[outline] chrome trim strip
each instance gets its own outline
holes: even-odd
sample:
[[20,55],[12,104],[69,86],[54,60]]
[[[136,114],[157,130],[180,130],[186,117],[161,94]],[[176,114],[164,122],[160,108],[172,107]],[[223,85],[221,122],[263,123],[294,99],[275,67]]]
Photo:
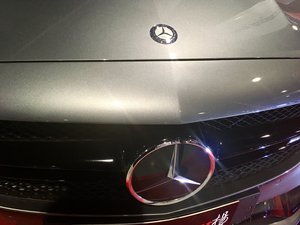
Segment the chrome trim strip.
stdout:
[[162,62],[183,61],[233,61],[231,60],[237,61],[254,60],[252,61],[269,60],[289,60],[300,59],[300,57],[261,57],[257,58],[251,57],[237,57],[239,58],[230,57],[228,58],[187,58],[165,59],[119,59],[112,60],[108,59],[90,60],[92,59],[80,60],[75,59],[69,60],[17,60],[12,61],[6,60],[0,60],[0,63],[51,63],[55,62],[55,63],[76,62],[98,62],[102,63],[117,62]]

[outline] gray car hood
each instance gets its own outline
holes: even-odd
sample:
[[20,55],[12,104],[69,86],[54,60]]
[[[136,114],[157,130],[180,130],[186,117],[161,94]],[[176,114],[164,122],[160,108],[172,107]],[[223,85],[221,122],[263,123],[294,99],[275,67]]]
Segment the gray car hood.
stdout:
[[[292,25],[274,0],[231,1],[221,0],[79,0],[63,0],[59,1],[47,0],[42,1],[36,0],[21,1],[17,0],[5,0],[0,2],[0,25],[1,29],[0,42],[0,61],[73,60],[134,60],[171,59],[232,58],[283,57],[300,57],[300,33],[294,29]],[[170,45],[164,45],[154,42],[150,37],[149,32],[152,26],[160,23],[172,26],[178,32],[178,40]]]

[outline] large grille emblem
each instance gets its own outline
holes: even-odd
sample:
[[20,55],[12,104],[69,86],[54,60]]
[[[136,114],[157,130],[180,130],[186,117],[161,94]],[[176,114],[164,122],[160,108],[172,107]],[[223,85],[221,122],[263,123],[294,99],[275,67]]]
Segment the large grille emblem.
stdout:
[[151,150],[147,150],[145,154],[140,157],[130,168],[127,175],[126,182],[128,188],[131,193],[137,200],[146,204],[157,205],[166,205],[176,203],[184,200],[194,195],[204,187],[213,174],[215,166],[215,160],[211,151],[207,148],[193,141],[175,141],[171,142],[166,142],[160,145]]

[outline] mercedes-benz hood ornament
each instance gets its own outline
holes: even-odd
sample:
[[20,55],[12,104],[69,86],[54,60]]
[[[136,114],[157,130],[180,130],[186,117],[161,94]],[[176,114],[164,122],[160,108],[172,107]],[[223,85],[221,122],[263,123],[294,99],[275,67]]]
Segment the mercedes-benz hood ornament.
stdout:
[[159,43],[164,44],[169,44],[173,43],[177,40],[178,36],[176,31],[175,30],[175,29],[168,25],[162,24],[157,24],[150,29],[150,35],[153,40]]

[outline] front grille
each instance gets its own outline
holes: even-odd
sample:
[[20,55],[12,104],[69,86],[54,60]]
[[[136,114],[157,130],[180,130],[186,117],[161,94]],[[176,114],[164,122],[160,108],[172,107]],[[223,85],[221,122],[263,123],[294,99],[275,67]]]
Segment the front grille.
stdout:
[[1,178],[0,181],[0,194],[19,197],[46,200],[54,200],[59,198],[59,196],[63,196],[66,192],[68,189],[64,183],[65,182],[53,181],[41,181],[27,180],[11,178]]
[[[120,176],[108,177],[103,174],[103,177],[90,181],[79,180],[81,181],[71,181],[65,180],[61,181],[45,180],[30,180],[14,178],[0,177],[0,194],[17,197],[53,201],[63,200],[82,201],[94,201],[98,202],[102,200],[117,201],[117,202],[130,200],[129,194],[125,186],[124,178],[120,178]],[[294,146],[267,156],[254,160],[229,168],[220,168],[216,170],[213,176],[205,188],[217,187],[221,185],[225,185],[250,176],[266,169],[272,168],[283,161],[295,152],[300,150],[300,145],[294,145]]]
[[[0,146],[3,154],[0,159],[0,200],[2,206],[56,213],[88,213],[93,209],[93,215],[103,211],[103,215],[110,214],[140,214],[140,205],[128,192],[125,182],[126,174],[131,164],[150,146],[154,146],[160,143],[164,138],[169,139],[189,137],[197,137],[211,148],[220,161],[212,178],[198,196],[206,204],[227,195],[228,190],[220,193],[220,187],[241,189],[233,191],[241,191],[258,182],[264,182],[266,178],[262,174],[268,175],[271,180],[275,175],[269,175],[271,168],[280,165],[291,168],[291,155],[297,152],[298,157],[299,146],[294,147],[287,145],[290,138],[298,135],[300,114],[300,104],[279,109],[234,117],[183,125],[122,125],[70,124],[0,121]],[[150,208],[146,209],[156,212],[171,210],[165,207],[159,208]],[[267,133],[273,134],[270,138],[264,139],[258,138]],[[112,163],[101,162],[102,159],[112,159]],[[267,125],[248,129],[248,127],[263,124]],[[278,150],[280,146],[286,146],[285,150]],[[239,186],[234,185],[239,180]],[[283,127],[280,131],[277,127]],[[240,159],[235,161],[231,158]],[[248,180],[254,183],[249,184]],[[114,207],[118,203],[118,208]]]
[[84,141],[97,140],[103,138],[106,134],[100,134],[99,129],[97,129],[97,126],[90,125],[72,124],[38,123],[32,122],[22,122],[4,121],[0,121],[0,141],[49,141],[72,141],[77,140]]
[[264,156],[264,157],[254,160],[238,165],[234,166],[230,168],[221,168],[217,170],[216,170],[207,187],[219,185],[224,185],[227,183],[234,182],[244,178],[253,175],[251,174],[256,174],[263,170],[268,169],[273,167],[277,164],[281,162],[291,155],[294,152],[299,150],[300,145],[295,145],[287,149],[285,149],[281,151],[279,151],[273,154]]
[[99,179],[96,181],[85,181],[81,180],[81,182],[77,181],[66,181],[44,180],[32,180],[17,178],[12,178],[2,177],[0,180],[0,194],[9,196],[34,199],[38,200],[57,201],[65,200],[88,201],[97,201],[104,200],[119,201],[123,199],[128,195],[124,187],[122,187],[114,181],[107,179]]
[[300,117],[300,104],[297,105],[294,105],[277,109],[265,111],[249,114],[231,117],[202,122],[200,123],[210,127],[211,127],[215,129],[220,130],[235,128],[248,127],[261,125],[295,118]]

